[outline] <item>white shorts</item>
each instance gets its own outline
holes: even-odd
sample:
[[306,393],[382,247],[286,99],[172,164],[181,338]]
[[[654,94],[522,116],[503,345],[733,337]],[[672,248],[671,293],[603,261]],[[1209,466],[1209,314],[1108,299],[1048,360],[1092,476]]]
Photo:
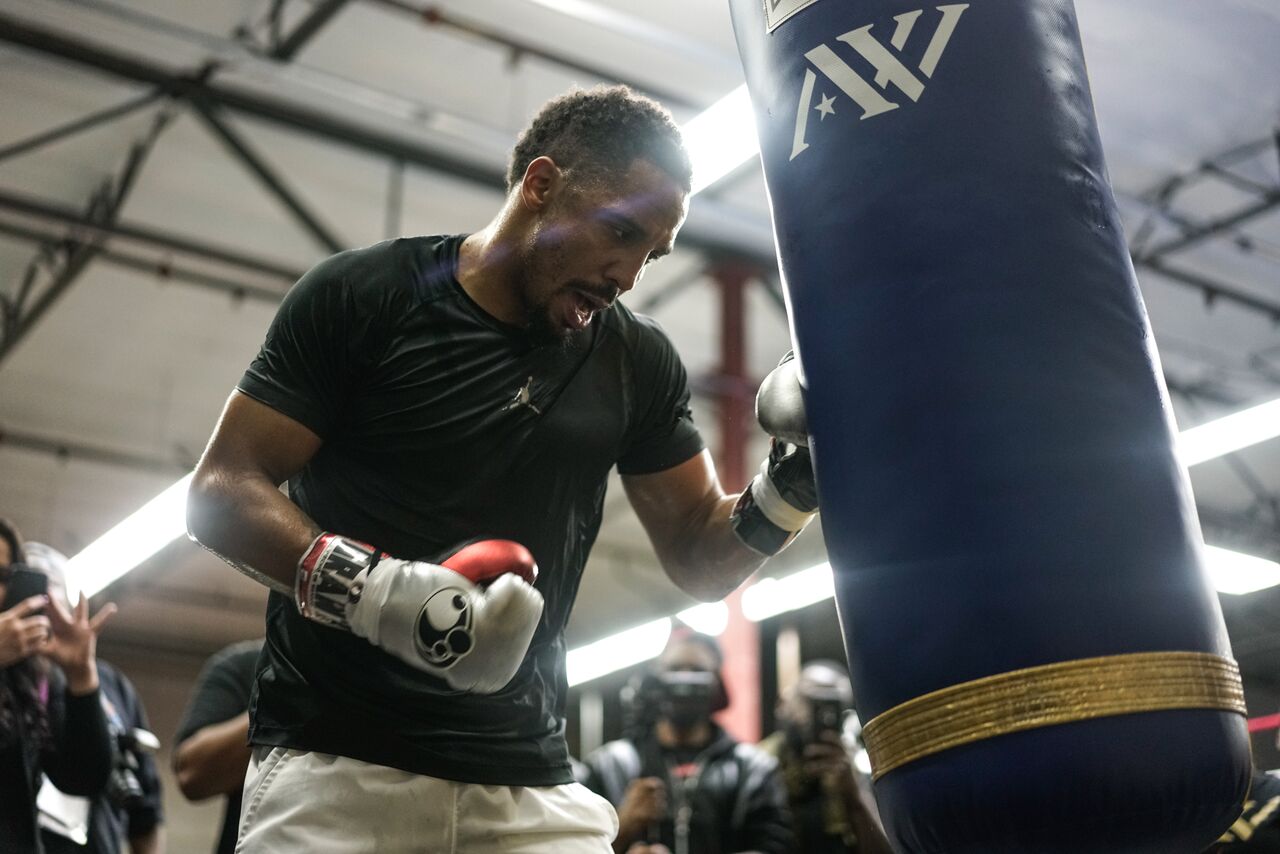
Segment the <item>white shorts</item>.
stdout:
[[577,783],[545,787],[528,787],[467,784],[418,775],[349,758],[277,747],[256,749],[246,774],[236,854],[398,854],[404,852],[447,854],[608,854],[618,828],[616,813],[609,802]]

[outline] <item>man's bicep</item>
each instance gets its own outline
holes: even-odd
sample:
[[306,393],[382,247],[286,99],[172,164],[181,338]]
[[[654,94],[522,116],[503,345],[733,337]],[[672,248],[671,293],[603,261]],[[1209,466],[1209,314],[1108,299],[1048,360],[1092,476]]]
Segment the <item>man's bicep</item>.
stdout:
[[321,447],[323,439],[304,424],[236,389],[229,398],[199,467],[205,475],[217,472],[232,475],[260,475],[268,477],[275,484],[282,483],[302,469]]

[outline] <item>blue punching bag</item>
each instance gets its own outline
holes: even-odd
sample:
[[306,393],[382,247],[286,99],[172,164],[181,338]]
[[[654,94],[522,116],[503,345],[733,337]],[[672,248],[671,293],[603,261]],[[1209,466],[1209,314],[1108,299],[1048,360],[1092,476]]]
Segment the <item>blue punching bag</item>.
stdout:
[[1070,0],[985,0],[920,7],[915,0],[729,0],[758,127],[780,261],[803,378],[825,535],[836,578],[836,596],[882,817],[897,851],[924,854],[1191,854],[1202,851],[1239,815],[1251,776],[1242,688],[1214,593],[1202,569],[1203,549],[1186,471],[1176,457],[1168,398],[1104,166],[1074,10]]

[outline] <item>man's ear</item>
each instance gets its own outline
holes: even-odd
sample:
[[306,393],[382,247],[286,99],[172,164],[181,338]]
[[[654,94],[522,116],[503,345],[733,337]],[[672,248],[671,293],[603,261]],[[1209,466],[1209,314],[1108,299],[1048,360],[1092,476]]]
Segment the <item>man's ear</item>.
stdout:
[[526,170],[520,186],[520,194],[522,202],[530,211],[539,211],[545,208],[553,197],[558,192],[563,181],[563,172],[549,156],[542,155],[531,161]]

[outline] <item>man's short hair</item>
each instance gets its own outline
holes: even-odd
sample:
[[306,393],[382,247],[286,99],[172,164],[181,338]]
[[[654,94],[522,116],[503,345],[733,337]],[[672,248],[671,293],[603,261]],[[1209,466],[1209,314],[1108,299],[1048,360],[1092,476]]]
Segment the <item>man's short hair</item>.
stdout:
[[563,168],[578,169],[590,175],[622,176],[637,158],[646,158],[671,175],[687,191],[691,188],[692,167],[678,127],[669,112],[657,102],[622,85],[573,90],[546,103],[521,135],[512,153],[507,178],[507,191],[520,184],[530,163],[539,156],[548,156]]

